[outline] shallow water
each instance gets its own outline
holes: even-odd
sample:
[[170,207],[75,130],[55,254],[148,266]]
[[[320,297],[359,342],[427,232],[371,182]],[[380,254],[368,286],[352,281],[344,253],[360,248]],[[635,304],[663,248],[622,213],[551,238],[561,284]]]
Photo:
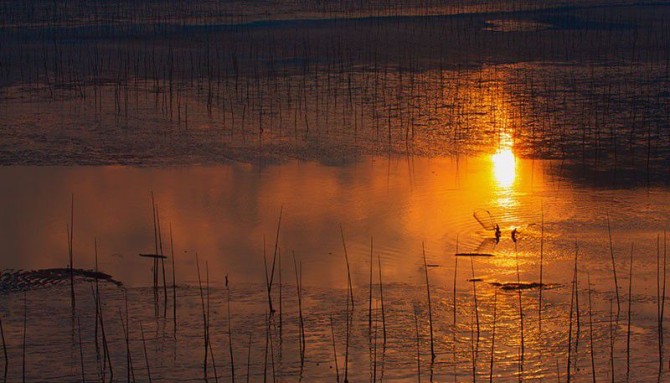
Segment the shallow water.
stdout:
[[[24,343],[27,381],[113,380],[157,381],[244,380],[312,381],[361,380],[416,381],[520,380],[591,380],[626,381],[667,381],[668,346],[659,346],[659,315],[664,287],[665,230],[670,216],[670,144],[669,7],[667,3],[585,2],[396,2],[199,2],[186,7],[168,3],[84,2],[6,2],[0,5],[0,165],[0,266],[0,317],[8,350],[8,381],[21,380]],[[301,366],[296,270],[301,270],[305,357]],[[100,282],[101,320],[96,317],[94,278],[96,251],[99,270],[114,279]],[[68,233],[73,232],[76,307],[71,308]],[[153,290],[153,260],[138,255],[162,252],[168,262],[157,264],[158,289]],[[267,278],[277,248],[271,295],[275,315],[268,317]],[[151,198],[156,202],[162,246],[157,246]],[[355,306],[349,322],[348,268]],[[205,353],[205,317],[209,318],[210,352]],[[426,290],[426,268],[430,284],[430,310]],[[431,316],[435,359],[431,361]],[[499,242],[490,226],[501,228]],[[456,256],[460,252],[491,256]]]
[[[202,313],[195,260],[197,252],[203,281],[207,267],[211,288],[210,309],[213,352],[219,376],[230,376],[228,349],[225,275],[230,283],[233,344],[237,379],[246,377],[246,351],[252,333],[251,374],[260,380],[264,369],[266,294],[264,290],[263,251],[271,264],[278,216],[283,211],[278,245],[282,260],[282,334],[272,327],[276,375],[291,382],[300,375],[295,284],[293,257],[301,263],[307,349],[303,377],[307,381],[335,379],[329,317],[333,316],[339,366],[342,374],[346,331],[347,274],[340,229],[344,231],[356,304],[351,335],[349,375],[354,380],[369,379],[371,358],[368,346],[368,305],[371,238],[373,242],[374,285],[378,283],[377,256],[381,261],[387,334],[386,349],[378,342],[379,374],[389,381],[411,379],[417,374],[413,311],[418,310],[422,376],[431,375],[428,317],[422,254],[423,243],[429,268],[436,359],[431,371],[435,380],[468,379],[472,372],[472,349],[476,351],[476,371],[483,379],[489,372],[494,294],[497,290],[494,374],[501,380],[514,380],[519,364],[520,327],[517,291],[497,288],[493,283],[539,282],[540,244],[544,227],[543,260],[543,297],[540,305],[538,288],[521,291],[524,320],[524,377],[554,377],[557,363],[564,379],[567,366],[567,327],[575,251],[578,245],[580,339],[571,358],[576,380],[590,378],[587,277],[591,280],[595,360],[599,376],[608,375],[610,302],[615,298],[606,222],[609,213],[620,289],[621,309],[619,321],[614,323],[616,375],[625,375],[630,243],[635,245],[631,342],[632,380],[656,377],[656,336],[656,239],[667,223],[670,206],[667,189],[603,190],[583,187],[556,173],[557,163],[502,156],[467,158],[433,158],[362,157],[350,163],[332,166],[309,162],[292,162],[260,168],[241,164],[205,167],[157,168],[95,167],[1,168],[4,242],[3,264],[12,269],[38,269],[66,266],[70,192],[74,194],[74,266],[94,269],[94,237],[98,244],[99,268],[125,285],[121,288],[102,282],[105,321],[116,376],[126,376],[125,348],[119,315],[125,291],[128,296],[133,364],[136,376],[145,375],[139,321],[146,332],[153,380],[194,379],[202,375]],[[35,379],[77,379],[79,372],[78,336],[72,341],[68,282],[51,288],[25,288],[28,305],[27,359],[29,376]],[[166,317],[161,284],[156,318],[151,287],[151,261],[137,254],[154,252],[151,200],[152,190],[159,210],[165,254],[172,255],[167,233],[171,224],[174,237],[178,307],[177,334],[174,338],[171,287],[168,293]],[[2,309],[10,356],[10,377],[19,378],[24,294],[15,291],[5,293]],[[80,318],[87,373],[95,377],[92,282],[77,282],[76,318]],[[474,209],[488,209],[503,231],[500,243],[472,217]],[[472,277],[476,282],[480,333],[477,343]],[[52,352],[71,356],[61,368],[48,360]],[[493,257],[455,257],[456,252],[492,252]],[[273,304],[279,309],[278,267],[273,285]],[[456,339],[454,344],[454,271],[456,259]],[[372,307],[380,307],[379,290],[374,286]],[[376,311],[378,339],[381,343],[381,313]],[[518,242],[510,240],[511,229],[518,228]],[[172,272],[169,258],[166,267],[169,288]],[[542,330],[539,334],[538,307],[542,307]],[[277,311],[273,326],[280,326]]]

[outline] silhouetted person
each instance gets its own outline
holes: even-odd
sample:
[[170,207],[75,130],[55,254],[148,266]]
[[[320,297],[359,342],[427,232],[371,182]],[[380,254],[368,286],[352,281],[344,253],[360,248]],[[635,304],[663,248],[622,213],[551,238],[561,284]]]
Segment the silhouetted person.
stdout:
[[495,231],[496,245],[499,241],[501,236],[501,232],[500,228],[498,224],[496,224],[495,227]]
[[511,233],[511,237],[514,243],[515,242],[516,244],[517,239],[516,234],[517,236],[517,230],[518,229],[514,228]]

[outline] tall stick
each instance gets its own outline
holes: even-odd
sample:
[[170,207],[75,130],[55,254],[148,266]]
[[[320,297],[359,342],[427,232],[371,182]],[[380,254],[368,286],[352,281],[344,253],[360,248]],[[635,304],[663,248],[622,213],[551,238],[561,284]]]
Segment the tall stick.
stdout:
[[[158,283],[158,273],[157,275],[158,258],[153,258],[153,271],[152,275],[153,279],[154,307],[155,305],[155,315],[158,316],[158,308],[157,306],[158,302],[158,293],[157,289]],[[152,212],[154,231],[155,250],[155,254],[159,254],[158,236],[157,225],[157,218],[156,220],[157,211],[153,191],[151,192],[152,208]]]
[[627,318],[627,335],[626,358],[627,364],[626,377],[626,381],[629,381],[630,373],[630,350],[631,328],[631,311],[633,299],[632,298],[632,286],[633,264],[633,259],[634,247],[631,243],[630,263],[629,276],[629,280],[628,301],[629,299]]
[[664,320],[664,311],[666,296],[666,282],[667,276],[666,272],[667,264],[667,233],[664,229],[663,263],[663,272],[662,276],[663,280],[659,319],[659,340],[660,346],[661,351],[659,357],[659,377],[662,372],[663,368],[663,355],[664,333],[664,328],[663,324]]
[[375,304],[375,313],[374,324],[373,347],[373,373],[372,382],[377,382],[377,345],[378,323],[378,314],[379,310],[378,309],[377,304]]
[[588,294],[589,310],[589,322],[590,354],[592,375],[592,379],[593,383],[597,383],[596,382],[595,355],[594,354],[593,326],[592,311],[591,288],[590,275],[587,271]]
[[373,237],[371,237],[370,246],[370,258],[369,281],[369,290],[368,323],[368,334],[370,338],[372,334],[372,286],[373,266]]
[[543,282],[543,259],[544,237],[544,216],[543,207],[542,205],[541,226],[540,253],[540,275],[539,277],[540,281],[539,290],[538,313],[538,322],[540,337],[542,333],[542,304]]
[[[519,379],[520,383],[523,379],[524,367],[525,352],[524,323],[523,304],[522,297],[522,289],[519,288],[518,291],[519,311],[520,329],[520,347],[519,370]],[[514,242],[515,250],[515,258],[517,278],[517,282],[520,287],[520,276],[519,261],[518,250],[516,241]]]
[[334,327],[332,315],[331,313],[330,317],[331,333],[332,343],[336,373],[336,379],[337,383],[339,383],[340,382],[339,369],[337,357],[336,344],[335,340]]
[[251,355],[251,349],[253,332],[250,332],[249,335],[248,351],[247,356],[247,364],[246,379],[246,383],[250,383],[250,375]]
[[7,383],[8,367],[8,356],[7,349],[2,322],[2,320],[0,317],[0,336],[2,340],[3,353],[4,357],[4,376],[3,383]]
[[279,249],[278,254],[278,265],[279,271],[278,269],[279,285],[279,352],[281,356],[283,341],[283,295],[282,268],[282,262],[281,249]]
[[131,363],[131,356],[130,351],[129,336],[128,331],[129,324],[124,317],[122,312],[119,308],[119,315],[121,322],[124,338],[126,350],[126,363],[127,371],[126,369],[127,377],[127,381],[131,383],[131,370],[132,372]]
[[611,379],[611,383],[615,383],[615,376],[614,353],[614,330],[613,307],[613,302],[610,298],[610,305],[609,326],[609,330],[610,352],[610,357]]
[[476,340],[476,354],[478,354],[478,349],[480,337],[480,323],[479,318],[478,303],[476,285],[476,281],[474,267],[474,262],[472,257],[470,258],[471,262],[472,282],[473,289],[474,307],[474,311],[476,322],[477,335]]
[[102,338],[103,352],[102,379],[104,382],[105,369],[107,365],[109,367],[110,377],[110,381],[113,381],[113,369],[111,357],[111,353],[109,351],[109,346],[107,340],[105,328],[104,323],[104,318],[102,308],[100,295],[98,294],[97,298],[98,302],[97,307],[98,305],[99,314],[98,316]]
[[232,335],[231,316],[230,301],[231,303],[230,292],[230,287],[228,283],[228,276],[226,275],[227,302],[227,315],[228,329],[229,345],[229,349],[231,369],[231,378],[233,383],[235,382],[235,366],[234,361],[233,342]]
[[272,300],[271,291],[273,282],[275,267],[278,251],[278,243],[280,231],[282,217],[283,211],[283,204],[280,209],[280,213],[278,221],[274,250],[272,266],[271,272],[268,276],[267,266],[267,262],[265,259],[265,253],[264,256],[265,267],[266,277],[266,282],[268,301],[270,313],[271,317],[275,311],[272,304]]
[[431,349],[431,360],[433,360],[437,357],[434,351],[433,330],[432,311],[430,290],[430,286],[429,282],[427,265],[425,249],[425,245],[422,241],[423,258],[424,264],[425,278],[427,291],[427,295],[429,318],[430,341]]
[[198,279],[199,289],[201,300],[202,310],[203,326],[204,352],[203,367],[204,379],[206,383],[208,380],[207,370],[208,362],[209,339],[208,328],[208,320],[205,305],[204,291],[203,290],[199,265],[198,254],[196,251],[196,263]]
[[498,290],[496,288],[494,291],[494,297],[493,320],[492,330],[491,343],[490,367],[489,379],[489,383],[493,383],[494,360],[495,354],[495,335],[496,325],[497,303],[497,294]]
[[663,360],[662,328],[661,313],[661,278],[660,274],[661,270],[660,259],[660,235],[657,235],[657,247],[656,262],[657,260],[656,268],[657,284],[656,288],[657,296],[657,327],[658,345],[659,367],[659,383],[663,364],[662,360]]
[[305,342],[304,321],[302,309],[302,286],[301,282],[302,278],[301,267],[301,263],[299,268],[294,253],[293,258],[295,274],[298,304],[299,331],[299,338],[300,354],[301,368],[301,372],[304,366],[305,350]]
[[354,307],[354,301],[352,284],[348,254],[344,235],[342,226],[340,223],[341,236],[344,252],[347,270],[348,287],[349,291],[349,296],[351,303],[351,309],[353,313]]
[[25,383],[26,381],[26,343],[27,321],[27,301],[26,294],[24,291],[24,313],[23,324],[23,328],[22,359],[22,382]]
[[214,378],[216,383],[218,383],[218,376],[215,359],[213,352],[212,344],[210,336],[210,325],[209,327],[211,317],[210,312],[210,284],[208,263],[206,260],[205,264],[206,278],[205,284],[206,306],[206,324],[207,336],[208,340],[209,352],[212,364],[212,370],[214,374]]
[[421,381],[421,371],[420,348],[420,340],[419,336],[418,317],[418,309],[415,304],[413,312],[414,314],[415,333],[416,337],[417,366],[417,375],[418,383],[422,382]]
[[615,259],[613,249],[611,229],[609,215],[607,212],[607,222],[609,239],[609,243],[611,259],[612,263],[613,275],[615,286],[616,297],[617,305],[617,314],[616,316],[618,321],[620,310],[620,304],[619,289],[617,276],[616,269]]
[[81,331],[80,320],[78,316],[77,320],[78,338],[79,343],[80,363],[80,367],[81,373],[82,383],[86,382],[85,376],[84,359],[83,345],[81,335]]
[[102,363],[105,364],[103,359],[101,363],[100,354],[100,349],[98,337],[99,319],[100,310],[99,305],[100,302],[99,295],[98,265],[97,238],[94,238],[94,244],[95,266],[95,313],[95,328],[94,332],[96,352],[96,359],[99,366],[100,370],[102,370]]
[[[455,259],[454,275],[453,292],[453,320],[452,343],[452,351],[454,371],[454,382],[457,378],[456,374],[457,360],[456,348],[457,330],[457,285],[458,257],[454,257]],[[457,253],[458,251],[458,236],[457,238]]]
[[141,332],[142,341],[143,347],[145,360],[145,364],[146,366],[148,379],[149,383],[152,381],[150,368],[148,355],[147,352],[146,343],[144,334],[143,327],[141,320],[139,321]]
[[174,336],[176,340],[177,326],[177,304],[176,281],[176,274],[175,257],[172,226],[170,222],[169,226],[170,234],[171,261],[172,263],[172,275],[173,309],[173,320]]
[[378,255],[378,263],[379,277],[380,305],[381,312],[382,318],[383,342],[384,346],[386,345],[387,335],[386,331],[385,310],[384,302],[383,287],[382,275],[381,260],[380,255]]
[[74,221],[74,196],[75,195],[71,194],[71,215],[69,235],[69,254],[70,276],[71,298],[72,313],[74,317],[75,309],[75,302],[74,279],[73,256],[73,243]]
[[135,381],[133,361],[132,362],[132,357],[130,351],[129,341],[130,337],[130,331],[129,316],[128,303],[127,292],[126,290],[124,295],[125,301],[125,321],[127,328],[126,336],[127,336],[126,342],[127,342],[128,353],[128,357],[130,373],[133,382]]
[[160,221],[160,217],[158,207],[157,208],[157,221],[158,229],[159,249],[161,257],[160,262],[161,262],[162,276],[163,285],[164,301],[164,317],[168,316],[167,315],[167,307],[168,299],[166,278],[166,274],[165,267],[163,246],[162,239],[162,235]]
[[573,276],[571,294],[571,300],[569,316],[569,323],[568,346],[568,353],[566,378],[568,383],[571,381],[572,343],[573,315],[574,311],[575,295],[577,293],[576,289],[577,267],[578,247],[576,247],[575,256],[575,264],[573,272]]

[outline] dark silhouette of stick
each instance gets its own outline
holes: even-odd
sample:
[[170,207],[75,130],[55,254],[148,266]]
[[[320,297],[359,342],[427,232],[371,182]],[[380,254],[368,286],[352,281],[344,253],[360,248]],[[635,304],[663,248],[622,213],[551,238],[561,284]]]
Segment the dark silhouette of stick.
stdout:
[[[155,316],[158,316],[158,275],[157,271],[158,263],[158,258],[154,257],[153,260],[152,276],[153,280],[154,306]],[[154,255],[160,255],[159,251],[157,221],[156,216],[157,214],[155,201],[153,191],[151,192],[152,208],[152,215],[154,230],[155,251]]]
[[[128,302],[127,291],[124,291],[125,309],[125,326],[124,330],[126,337],[126,347],[127,355],[128,361],[127,359],[129,374],[129,378],[132,378],[133,383],[135,381],[134,368],[130,348],[130,328],[129,317]],[[122,326],[123,324],[123,317],[122,319]]]
[[[373,363],[373,377],[372,382],[377,382],[377,345],[378,323],[378,307],[375,307],[374,329],[373,346],[373,356],[374,354]],[[377,306],[376,303],[375,306]]]
[[371,236],[370,247],[370,258],[369,281],[369,290],[368,325],[368,334],[370,338],[372,334],[372,287],[373,265],[373,239]]
[[615,286],[616,297],[617,305],[617,313],[616,317],[618,322],[620,311],[620,304],[619,289],[616,268],[614,253],[613,249],[611,229],[609,215],[607,212],[607,222],[609,239],[609,243],[611,259],[612,263],[613,275]]
[[542,331],[542,304],[543,282],[543,260],[544,238],[544,214],[542,206],[541,224],[541,228],[540,251],[540,275],[539,279],[540,279],[539,291],[538,312],[538,319],[539,333],[541,337]]
[[170,234],[170,246],[171,250],[172,272],[172,279],[173,301],[173,318],[174,336],[176,340],[177,326],[177,304],[176,281],[176,276],[175,255],[174,248],[172,227],[171,222],[169,226]]
[[304,366],[305,350],[305,344],[304,319],[303,315],[302,306],[302,285],[301,281],[302,279],[301,266],[301,262],[299,267],[294,253],[293,255],[294,267],[295,272],[296,284],[296,291],[298,303],[299,333],[300,356],[301,364],[301,372]]
[[23,324],[23,328],[22,359],[22,382],[25,383],[26,381],[26,341],[27,335],[26,337],[27,329],[27,301],[26,294],[24,291],[24,313]]
[[339,370],[337,355],[335,337],[333,319],[332,315],[331,313],[330,318],[331,335],[333,351],[335,368],[336,372],[336,379],[337,383],[341,382],[340,381]]
[[104,324],[104,318],[102,309],[101,298],[98,294],[98,305],[99,315],[98,315],[101,332],[102,337],[103,349],[103,366],[102,377],[104,382],[105,370],[105,366],[109,366],[110,376],[110,381],[113,381],[113,369],[111,357]]
[[418,309],[415,304],[413,312],[414,314],[415,333],[416,337],[417,367],[417,377],[418,383],[422,382],[421,381],[421,371],[420,348],[420,340],[419,336],[418,317]]
[[615,383],[615,376],[614,353],[614,329],[613,306],[613,302],[610,298],[610,318],[609,323],[610,349],[610,353],[611,383]]
[[498,290],[496,288],[494,291],[494,301],[493,316],[493,320],[491,340],[491,349],[490,364],[489,383],[493,383],[494,360],[495,354],[495,336],[496,324],[497,302],[497,294]]
[[272,266],[270,274],[268,276],[267,265],[267,261],[264,253],[264,258],[266,278],[266,282],[268,301],[270,315],[274,314],[275,310],[273,307],[272,300],[271,291],[273,283],[274,274],[278,251],[278,243],[280,231],[282,217],[283,211],[283,204],[280,209],[280,213],[278,221],[274,250]]
[[476,327],[477,331],[475,352],[476,356],[478,353],[478,349],[480,338],[480,325],[478,305],[478,301],[476,285],[477,280],[476,280],[474,268],[474,263],[473,258],[470,258],[471,262],[472,282],[473,289],[474,309],[475,316],[476,322]]
[[167,315],[167,307],[168,299],[166,278],[165,263],[165,257],[163,248],[162,237],[162,233],[161,228],[159,211],[157,205],[156,210],[156,216],[158,229],[159,249],[161,257],[160,259],[162,272],[163,289],[164,297],[164,317],[168,316]]
[[589,326],[590,348],[590,354],[592,374],[592,379],[593,383],[596,383],[596,375],[595,362],[593,338],[593,326],[592,311],[591,288],[590,275],[587,271],[588,294],[589,308]]
[[202,309],[203,327],[204,335],[203,333],[204,347],[203,370],[205,383],[209,380],[207,373],[209,342],[208,325],[208,321],[205,304],[204,289],[203,291],[199,265],[198,254],[196,251],[196,263],[198,279],[199,288],[201,300]]
[[74,277],[73,254],[73,243],[74,221],[74,196],[72,193],[71,198],[71,212],[70,229],[68,230],[69,254],[70,276],[71,298],[72,314],[74,318],[75,312],[75,306],[76,304],[74,286]]
[[80,364],[82,383],[86,382],[85,376],[84,359],[83,345],[81,335],[80,317],[77,317],[78,340],[78,341],[79,341]]
[[227,314],[229,345],[229,349],[231,369],[231,379],[233,383],[235,382],[235,366],[234,361],[233,342],[232,335],[231,316],[230,301],[231,303],[230,294],[230,287],[228,281],[228,276],[226,273],[226,279],[227,301]]
[[[664,312],[666,293],[666,281],[667,273],[666,275],[667,261],[667,236],[665,230],[664,232],[663,260],[662,287],[661,293],[659,298],[658,321],[659,343],[659,383],[663,369],[664,324],[663,326],[664,319]],[[660,238],[657,237],[657,258],[660,258]]]
[[282,263],[281,248],[279,248],[278,253],[278,267],[279,289],[279,345],[280,349],[279,351],[281,356],[283,341],[283,296],[282,267]]
[[430,340],[431,350],[431,360],[433,360],[437,357],[434,351],[433,330],[432,311],[430,289],[430,285],[429,281],[425,249],[425,244],[422,242],[423,259],[424,263],[425,278],[427,291],[427,296],[429,319]]
[[570,383],[571,379],[572,347],[572,337],[574,305],[575,301],[575,296],[578,292],[576,290],[577,268],[578,247],[576,247],[575,256],[575,264],[573,272],[573,276],[571,294],[571,299],[569,317],[568,349],[567,369],[567,373],[566,378],[568,383]]
[[384,304],[383,285],[382,276],[381,259],[378,254],[378,262],[379,280],[380,302],[380,306],[382,318],[383,342],[384,347],[386,345],[387,335],[386,331],[385,308]]
[[250,332],[249,335],[248,351],[247,356],[247,364],[246,379],[246,383],[250,383],[250,372],[251,356],[251,352],[252,338],[253,332]]
[[0,317],[0,336],[2,340],[3,353],[4,359],[4,376],[3,383],[7,383],[8,367],[8,356],[7,349],[2,322],[2,320]]
[[206,260],[205,264],[206,278],[205,286],[206,284],[206,326],[209,349],[209,352],[212,364],[212,370],[214,374],[214,378],[216,383],[218,383],[218,376],[215,359],[213,352],[212,344],[210,334],[210,325],[209,327],[211,317],[210,312],[210,284],[208,263]]
[[[519,371],[519,382],[523,381],[525,354],[524,320],[523,307],[522,294],[522,290],[518,289],[519,312],[520,328],[520,348]],[[514,240],[515,252],[515,258],[517,278],[517,282],[520,286],[520,274],[518,254],[517,244]]]
[[354,310],[354,302],[352,282],[351,278],[349,261],[347,249],[344,235],[342,225],[340,224],[341,235],[344,252],[346,265],[347,269],[347,276],[348,282],[349,296],[351,303],[351,307],[352,313]]
[[102,363],[104,363],[104,359],[101,363],[100,354],[100,349],[98,337],[99,321],[99,311],[100,313],[99,304],[100,303],[99,298],[98,262],[97,239],[98,238],[94,238],[94,244],[95,266],[95,289],[94,293],[95,305],[95,327],[94,332],[96,352],[96,362],[97,360],[99,370],[102,371]]
[[630,327],[631,323],[630,323],[633,304],[633,245],[631,242],[630,249],[630,270],[628,276],[628,327],[626,334],[626,382],[628,382],[630,378]]
[[142,341],[143,347],[145,360],[145,364],[146,366],[148,379],[149,383],[153,382],[152,381],[150,367],[149,360],[147,352],[146,343],[143,328],[142,322],[141,320],[139,321],[141,332]]

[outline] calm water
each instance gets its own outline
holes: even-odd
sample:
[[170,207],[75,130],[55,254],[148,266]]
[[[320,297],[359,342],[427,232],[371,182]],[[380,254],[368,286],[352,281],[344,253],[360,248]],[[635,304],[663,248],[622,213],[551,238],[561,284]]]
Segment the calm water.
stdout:
[[[371,373],[368,334],[370,243],[373,239],[374,284],[378,283],[377,256],[381,261],[387,333],[386,349],[379,342],[378,361],[386,380],[414,379],[417,373],[413,309],[418,310],[422,372],[428,378],[431,371],[422,247],[425,243],[430,281],[436,360],[431,369],[436,380],[470,379],[473,347],[476,351],[476,372],[485,378],[489,372],[494,291],[498,290],[494,373],[502,380],[513,380],[518,367],[520,336],[518,293],[494,287],[493,283],[517,282],[517,263],[521,282],[539,282],[540,245],[544,212],[543,282],[547,285],[540,305],[538,288],[522,291],[524,318],[524,377],[556,376],[556,362],[565,379],[571,290],[576,245],[579,249],[578,268],[580,340],[572,360],[576,379],[590,379],[587,277],[591,280],[596,368],[603,379],[609,372],[609,303],[616,305],[606,222],[609,213],[621,296],[621,312],[618,324],[614,322],[616,374],[625,375],[630,244],[634,245],[631,367],[634,379],[652,379],[657,372],[656,345],[656,239],[667,223],[670,200],[667,189],[606,190],[583,187],[560,175],[560,163],[516,159],[505,151],[476,158],[402,158],[366,157],[338,166],[296,161],[262,168],[245,165],[168,168],[87,167],[5,168],[1,170],[4,249],[3,263],[8,268],[26,270],[66,266],[70,192],[75,195],[75,266],[88,269],[94,268],[94,239],[98,240],[99,268],[124,284],[123,288],[103,283],[102,293],[115,374],[126,377],[125,348],[119,313],[128,294],[132,353],[136,376],[145,375],[139,321],[145,326],[152,377],[166,380],[202,377],[202,322],[195,253],[199,256],[202,279],[207,265],[211,287],[211,331],[217,374],[230,377],[225,276],[230,283],[233,342],[238,380],[246,376],[246,359],[251,333],[251,380],[260,380],[264,369],[266,294],[264,290],[263,253],[271,263],[279,211],[283,208],[279,245],[282,261],[282,334],[272,327],[276,374],[289,381],[299,377],[297,310],[293,257],[302,264],[307,351],[303,375],[306,380],[331,380],[335,377],[329,317],[333,315],[338,361],[343,370],[346,329],[347,275],[340,231],[342,225],[349,256],[356,304],[351,339],[349,374],[353,380],[367,379]],[[29,376],[35,379],[76,379],[79,375],[78,337],[72,341],[68,283],[49,288],[27,289],[28,315],[27,359]],[[178,319],[176,339],[173,332],[172,291],[168,292],[167,318],[163,316],[164,302],[160,291],[158,318],[154,316],[150,261],[137,255],[154,251],[151,191],[158,204],[166,253],[171,253],[166,234],[172,225],[176,263]],[[10,376],[19,378],[24,293],[8,290],[1,306],[11,359]],[[87,375],[95,376],[92,282],[77,282],[77,317],[81,320]],[[476,209],[488,209],[501,228],[503,237],[496,246],[492,232],[483,229],[472,216]],[[475,273],[481,337],[476,341],[472,282]],[[456,251],[493,253],[487,258],[454,257]],[[64,354],[67,368],[53,366],[50,354]],[[275,308],[279,299],[278,273],[273,290]],[[376,285],[373,291],[374,308],[381,304]],[[509,234],[514,227],[519,231],[516,247]],[[454,328],[454,276],[456,285],[456,324]],[[378,339],[381,343],[381,319],[377,313]],[[539,329],[538,308],[542,307],[542,334]],[[167,276],[171,282],[172,267],[168,261]]]
[[[287,381],[388,380],[475,381],[561,380],[592,381],[592,373],[607,381],[667,381],[668,347],[660,344],[659,320],[664,286],[665,231],[669,220],[670,112],[670,7],[664,3],[562,2],[414,2],[199,2],[188,6],[159,1],[139,4],[88,2],[6,2],[0,5],[0,165],[0,268],[0,311],[8,355],[8,381],[21,380],[24,343],[27,381],[149,381],[211,381]],[[119,283],[100,281],[101,321],[96,318],[94,279],[79,274],[75,280],[76,307],[72,310],[68,271],[68,239],[72,211],[74,267],[83,270],[98,268]],[[158,263],[159,289],[153,291],[153,260],[138,255],[156,252],[152,194],[158,211],[166,283],[163,291],[163,264]],[[270,317],[266,282],[277,244],[271,295],[275,313]],[[304,322],[304,364],[300,361],[300,305]],[[209,322],[210,351],[205,352],[205,316]],[[302,290],[298,304],[296,270],[301,270]],[[455,253],[485,253],[488,257],[456,257]],[[349,299],[347,269],[351,275],[353,311]],[[499,242],[488,225],[502,229]],[[430,284],[430,310],[426,290],[426,268]],[[518,281],[528,289],[510,289]],[[435,358],[431,362],[431,326]]]

